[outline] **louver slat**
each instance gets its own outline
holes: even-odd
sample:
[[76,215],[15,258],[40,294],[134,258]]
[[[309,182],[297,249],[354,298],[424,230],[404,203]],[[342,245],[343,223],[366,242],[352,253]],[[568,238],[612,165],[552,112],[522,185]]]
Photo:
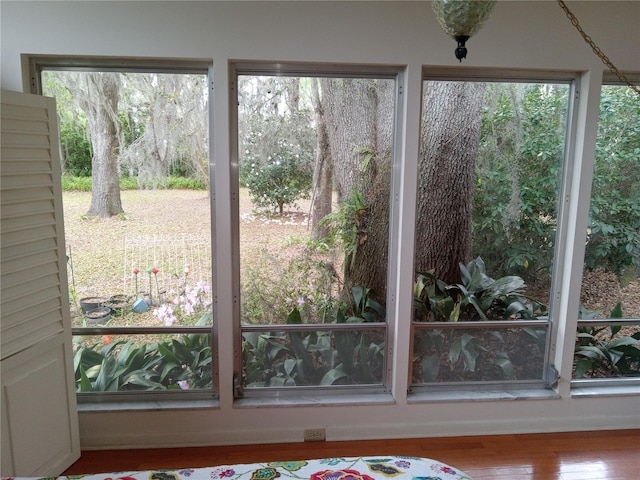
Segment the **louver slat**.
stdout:
[[0,203],[2,207],[1,252],[1,272],[2,292],[0,303],[2,310],[1,340],[2,358],[6,358],[26,348],[35,341],[63,331],[63,304],[68,302],[67,287],[61,285],[61,273],[66,273],[66,266],[60,256],[60,248],[64,249],[56,220],[57,215],[61,218],[61,207],[57,212],[53,194],[59,186],[53,183],[59,181],[57,174],[57,147],[51,136],[48,109],[35,103],[27,107],[3,103],[1,112],[2,130],[1,136],[2,172],[0,183]]

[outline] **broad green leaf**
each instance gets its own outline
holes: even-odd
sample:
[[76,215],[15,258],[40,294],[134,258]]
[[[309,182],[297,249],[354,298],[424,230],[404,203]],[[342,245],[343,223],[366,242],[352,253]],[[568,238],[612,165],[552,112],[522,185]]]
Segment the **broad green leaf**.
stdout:
[[512,363],[508,358],[496,358],[493,363],[501,368],[504,373],[506,378],[510,380],[515,380],[515,376]]
[[583,378],[585,374],[592,366],[592,362],[589,360],[585,358],[577,359],[575,372],[576,378]]
[[79,366],[80,376],[80,382],[79,384],[80,388],[80,392],[88,392],[92,391],[92,384],[82,366],[82,365]]
[[295,306],[288,316],[287,320],[287,324],[302,324],[302,321],[300,312],[298,308],[296,307]]
[[348,376],[347,372],[345,372],[341,363],[337,367],[327,372],[323,377],[320,383],[321,386],[332,385],[337,381]]
[[422,374],[422,381],[426,383],[436,381],[439,374],[440,364],[440,357],[436,354],[432,355],[423,357],[421,362]]

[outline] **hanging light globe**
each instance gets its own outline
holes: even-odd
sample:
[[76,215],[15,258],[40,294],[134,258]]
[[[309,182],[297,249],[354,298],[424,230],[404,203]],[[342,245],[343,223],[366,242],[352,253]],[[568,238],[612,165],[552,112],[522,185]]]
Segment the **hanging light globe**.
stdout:
[[457,41],[458,45],[455,51],[456,58],[461,62],[463,58],[466,58],[467,50],[465,44],[468,39],[479,31],[489,17],[495,5],[496,0],[432,0],[432,8],[438,21],[446,33]]

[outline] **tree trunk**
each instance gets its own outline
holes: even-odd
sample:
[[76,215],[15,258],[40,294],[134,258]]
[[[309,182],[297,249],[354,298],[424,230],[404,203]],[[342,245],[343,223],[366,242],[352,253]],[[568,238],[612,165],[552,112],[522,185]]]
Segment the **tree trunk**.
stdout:
[[449,283],[460,282],[459,263],[468,263],[471,255],[471,218],[475,161],[479,145],[485,84],[472,82],[425,82],[422,121],[422,133],[420,154],[416,236],[416,257],[415,270],[420,271],[433,271],[436,276]]
[[118,117],[119,79],[117,73],[99,73],[60,72],[59,78],[72,94],[79,107],[84,111],[87,117],[87,124],[91,139],[93,153],[92,164],[92,191],[91,204],[86,215],[107,218],[123,212],[120,196],[118,158],[120,125]]
[[388,263],[389,208],[393,119],[393,81],[379,81],[352,79],[324,79],[322,83],[323,97],[331,157],[333,163],[339,202],[344,206],[353,200],[354,193],[360,194],[366,207],[352,212],[352,221],[357,229],[355,244],[355,261],[345,260],[345,295],[349,294],[353,286],[369,287],[375,292],[374,297],[385,301]]
[[317,129],[316,156],[313,177],[313,193],[311,219],[312,232],[311,235],[313,240],[320,240],[325,238],[329,235],[329,230],[328,226],[319,226],[320,221],[331,212],[332,208],[333,176],[333,167],[324,110],[319,95],[319,80],[312,78],[312,90]]
[[94,73],[89,75],[89,82],[94,84],[94,94],[102,93],[102,98],[96,96],[96,101],[87,117],[89,126],[94,153],[92,164],[92,194],[91,205],[87,214],[91,216],[110,217],[123,212],[120,195],[118,163],[119,132],[118,109],[118,97],[119,81],[116,73]]

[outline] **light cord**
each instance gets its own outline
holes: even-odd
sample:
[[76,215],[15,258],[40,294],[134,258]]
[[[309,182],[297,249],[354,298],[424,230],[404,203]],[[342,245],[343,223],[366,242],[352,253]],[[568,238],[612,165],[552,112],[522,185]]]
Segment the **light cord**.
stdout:
[[625,75],[617,69],[617,68],[595,43],[590,36],[585,33],[574,14],[569,9],[563,0],[557,0],[558,3],[570,20],[572,24],[578,31],[581,35],[586,43],[591,47],[593,51],[619,80],[627,85],[639,95],[640,95],[640,88],[629,81]]

